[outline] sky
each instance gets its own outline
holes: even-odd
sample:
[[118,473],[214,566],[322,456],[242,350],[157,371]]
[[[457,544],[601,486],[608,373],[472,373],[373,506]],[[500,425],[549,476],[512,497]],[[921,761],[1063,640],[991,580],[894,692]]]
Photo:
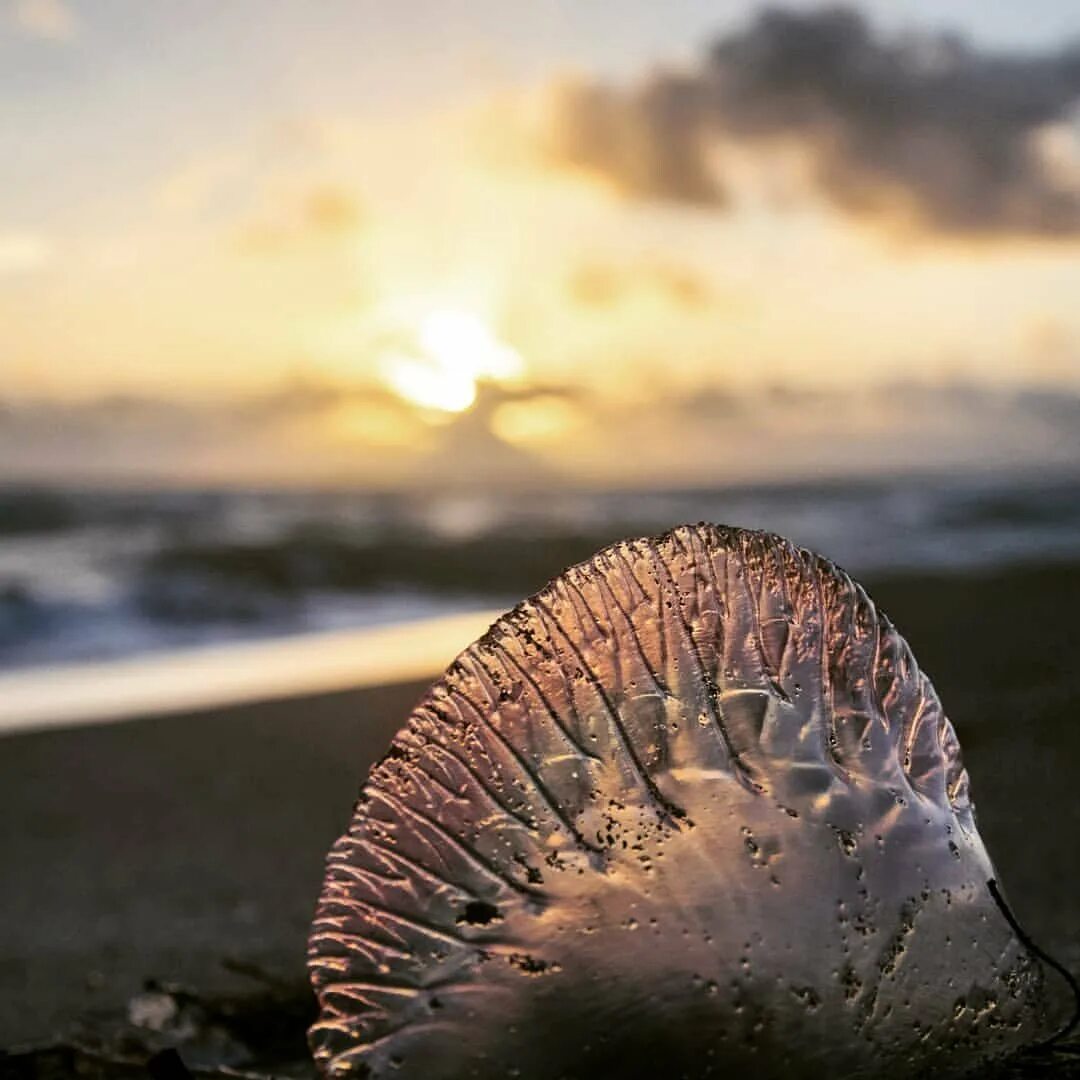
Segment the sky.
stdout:
[[1080,392],[1080,12],[1072,0],[878,0],[841,8],[812,3],[455,3],[251,0],[150,4],[129,0],[0,0],[0,458],[9,477],[400,484],[577,478],[589,482],[717,480],[812,469],[1080,464],[1073,403]]

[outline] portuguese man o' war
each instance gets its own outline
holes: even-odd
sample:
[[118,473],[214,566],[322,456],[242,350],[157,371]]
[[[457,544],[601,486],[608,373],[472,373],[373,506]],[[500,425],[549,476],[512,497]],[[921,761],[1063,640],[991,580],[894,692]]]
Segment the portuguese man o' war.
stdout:
[[318,1066],[329,1076],[449,1078],[752,1077],[957,1077],[1049,1035],[1044,969],[993,893],[994,868],[977,831],[957,738],[930,683],[901,636],[857,584],[831,563],[773,535],[701,524],[613,546],[569,571],[497,622],[437,680],[369,776],[347,833],[333,846],[310,940],[309,965],[321,1012],[309,1035]]

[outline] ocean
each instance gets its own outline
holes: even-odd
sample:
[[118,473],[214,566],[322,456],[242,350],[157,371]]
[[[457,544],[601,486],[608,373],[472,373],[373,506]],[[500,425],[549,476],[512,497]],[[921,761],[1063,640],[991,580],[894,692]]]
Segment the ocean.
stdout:
[[1012,564],[1075,560],[1080,554],[1080,476],[931,477],[927,476],[702,489],[484,493],[436,491],[394,494],[315,490],[69,490],[58,487],[0,488],[0,670],[107,660],[190,647],[383,626],[465,612],[507,607],[542,586],[551,576],[615,539],[657,533],[677,524],[702,520],[772,530],[826,555],[857,575],[880,577],[912,572],[963,573]]

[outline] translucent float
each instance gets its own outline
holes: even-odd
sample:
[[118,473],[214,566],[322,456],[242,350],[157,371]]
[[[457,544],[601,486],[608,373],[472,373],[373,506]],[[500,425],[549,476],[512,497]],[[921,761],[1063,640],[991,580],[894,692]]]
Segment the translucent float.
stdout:
[[330,1076],[445,1078],[858,1077],[958,1076],[1047,1035],[1042,968],[1014,931],[991,891],[994,869],[977,830],[958,743],[932,686],[901,636],[857,584],[830,562],[773,535],[700,524],[607,548],[504,616],[435,683],[368,778],[347,833],[334,845],[310,940],[309,964],[321,1011],[310,1037],[317,1063]]

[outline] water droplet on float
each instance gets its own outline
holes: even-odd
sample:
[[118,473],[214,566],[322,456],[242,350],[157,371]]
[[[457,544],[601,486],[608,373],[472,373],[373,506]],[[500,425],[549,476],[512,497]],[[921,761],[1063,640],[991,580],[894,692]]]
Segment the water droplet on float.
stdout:
[[774,536],[703,525],[608,548],[499,620],[430,690],[369,778],[349,830],[331,850],[308,959],[321,1013],[310,1034],[319,1067],[329,1074],[379,1079],[398,1067],[430,1080],[476,1075],[551,1080],[561,1076],[686,1077],[952,1076],[1043,1035],[1040,972],[986,891],[993,869],[975,827],[956,735],[902,638],[858,586],[831,564]]

